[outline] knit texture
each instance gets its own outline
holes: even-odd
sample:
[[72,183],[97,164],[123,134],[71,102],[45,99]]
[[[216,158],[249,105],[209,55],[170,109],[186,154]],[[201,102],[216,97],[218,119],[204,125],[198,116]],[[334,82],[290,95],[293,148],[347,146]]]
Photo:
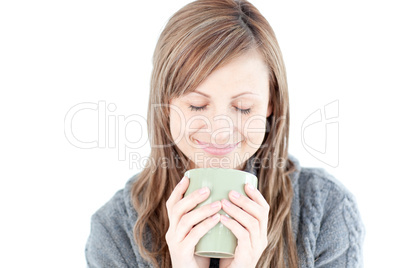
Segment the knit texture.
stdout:
[[[301,167],[298,160],[290,154],[289,159],[293,161],[297,170],[290,175],[292,182],[294,194],[291,210],[293,233],[296,240],[299,262],[299,267],[363,267],[362,256],[362,246],[365,232],[354,196],[338,181],[323,169],[319,168],[307,168]],[[92,215],[91,222],[91,230],[86,244],[85,253],[88,268],[103,267],[113,268],[138,267],[154,267],[140,256],[138,247],[134,241],[132,231],[137,218],[137,213],[132,206],[130,193],[133,182],[137,179],[138,173],[129,179],[124,188],[118,191],[108,202]],[[219,267],[219,259],[211,259],[210,267]],[[148,235],[145,242],[145,246],[150,248],[152,237]],[[256,170],[247,165],[246,171],[256,174]]]

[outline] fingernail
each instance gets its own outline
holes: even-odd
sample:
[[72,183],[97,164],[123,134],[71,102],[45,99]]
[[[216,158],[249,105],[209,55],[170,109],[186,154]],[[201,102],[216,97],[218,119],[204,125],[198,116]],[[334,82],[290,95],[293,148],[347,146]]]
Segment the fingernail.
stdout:
[[228,221],[229,219],[226,215],[222,215],[221,218],[222,221]]
[[219,206],[220,205],[220,201],[217,201],[211,204],[211,208],[215,208]]
[[247,185],[248,189],[253,191],[255,189],[254,186],[253,186],[249,183],[247,183]]
[[183,183],[186,176],[185,176],[180,180],[179,184],[182,184]]
[[208,187],[204,187],[199,190],[199,194],[202,194],[200,195],[207,193],[208,191]]
[[231,205],[229,201],[225,199],[224,198],[223,203],[224,205],[228,207],[231,207]]
[[234,191],[232,191],[231,194],[234,198],[239,198],[240,196],[240,194],[238,192]]
[[211,218],[214,220],[216,220],[221,217],[220,216],[218,213],[216,214]]

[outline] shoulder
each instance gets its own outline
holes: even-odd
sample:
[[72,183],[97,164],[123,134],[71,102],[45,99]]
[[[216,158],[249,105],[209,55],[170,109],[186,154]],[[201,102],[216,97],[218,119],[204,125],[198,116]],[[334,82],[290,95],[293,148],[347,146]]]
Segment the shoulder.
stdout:
[[129,233],[127,227],[127,214],[123,200],[123,190],[120,190],[105,204],[94,213],[91,218],[91,230],[86,245],[86,257],[88,267],[128,267],[128,264],[134,262],[135,259],[131,250]]
[[298,180],[298,186],[300,190],[300,196],[304,198],[311,199],[317,199],[323,203],[327,206],[331,206],[331,204],[346,198],[350,199],[354,199],[352,193],[338,180],[332,175],[328,173],[325,169],[319,168],[308,168],[302,167],[300,173]]
[[296,187],[295,196],[295,201],[298,202],[299,210],[299,219],[298,242],[302,248],[302,251],[310,253],[315,265],[331,265],[327,267],[337,267],[336,263],[344,265],[352,263],[357,264],[361,262],[361,249],[364,233],[364,227],[358,209],[357,203],[353,194],[339,181],[325,170],[321,168],[301,168]]
[[123,189],[121,189],[114,194],[113,197],[97,210],[92,216],[92,220],[102,221],[105,225],[112,221],[116,221],[116,219],[120,219],[128,214],[124,203],[123,193]]
[[133,182],[138,178],[138,173],[129,179],[124,188],[117,191],[109,201],[108,201],[101,207],[92,215],[92,220],[100,221],[106,225],[122,225],[125,221],[129,221],[134,222],[137,217],[137,213],[134,209],[131,202],[131,187],[133,186]]
[[337,211],[343,213],[339,217],[343,216],[343,220],[349,221],[350,219],[354,219],[356,224],[359,224],[360,218],[356,200],[353,194],[338,180],[332,175],[322,168],[301,168],[300,174],[298,180],[298,189],[297,193],[301,211],[305,209],[305,214],[307,213],[310,218],[318,223],[322,223],[327,218]]
[[86,253],[87,263],[89,267],[95,267],[98,265],[112,267],[137,267],[137,262],[140,258],[139,254],[133,239],[133,228],[136,221],[136,213],[132,207],[131,202],[130,190],[134,176],[127,182],[126,187],[116,192],[111,199],[107,202],[94,213],[91,218],[91,229],[86,246]]

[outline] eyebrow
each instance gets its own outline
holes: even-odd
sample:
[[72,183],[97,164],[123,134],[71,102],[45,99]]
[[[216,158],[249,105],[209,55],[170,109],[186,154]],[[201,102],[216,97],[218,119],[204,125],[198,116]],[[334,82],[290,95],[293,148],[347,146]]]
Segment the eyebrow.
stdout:
[[[231,99],[234,99],[240,96],[248,94],[257,95],[257,96],[259,95],[252,92],[246,91],[248,92],[243,92],[232,97]],[[190,93],[196,93],[204,96],[208,98],[212,98],[210,96],[204,93],[200,92],[196,90]]]

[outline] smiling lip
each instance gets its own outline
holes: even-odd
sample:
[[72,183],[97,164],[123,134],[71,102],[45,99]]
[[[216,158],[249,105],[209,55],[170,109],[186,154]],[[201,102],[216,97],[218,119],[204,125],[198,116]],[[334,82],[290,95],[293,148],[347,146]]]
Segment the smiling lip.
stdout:
[[214,155],[224,155],[229,153],[235,149],[236,147],[240,142],[230,145],[215,145],[201,142],[197,140],[196,141],[199,145],[203,145],[202,149],[208,153]]

